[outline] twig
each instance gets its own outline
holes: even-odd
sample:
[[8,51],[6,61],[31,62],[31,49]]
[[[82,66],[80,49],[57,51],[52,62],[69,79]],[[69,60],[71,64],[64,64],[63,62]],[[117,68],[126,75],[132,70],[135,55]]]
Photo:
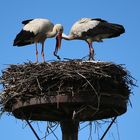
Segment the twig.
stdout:
[[51,132],[57,140],[59,140],[55,133],[54,134],[54,130],[53,130],[50,128],[49,128]]
[[[51,126],[50,122],[47,122],[48,123],[46,134],[44,137],[41,138],[41,140],[49,136],[50,134],[52,134],[52,132],[54,132],[58,128],[59,124],[57,123],[54,126]],[[51,127],[55,127],[51,132],[48,131],[51,129]],[[55,126],[56,126],[56,127]],[[48,134],[47,134],[48,133]]]
[[78,130],[80,131],[87,127],[88,125],[89,127],[89,123],[87,124],[83,127]]
[[41,86],[37,77],[36,76],[37,83],[40,90],[42,93],[42,89]]
[[87,82],[92,88],[97,97],[98,102],[97,103],[97,111],[98,111],[100,104],[100,96],[95,89],[92,84],[88,81],[86,77],[78,72],[77,73],[77,74],[84,78]]
[[117,131],[118,139],[119,140],[120,140],[120,136],[119,131],[118,122],[116,122]]

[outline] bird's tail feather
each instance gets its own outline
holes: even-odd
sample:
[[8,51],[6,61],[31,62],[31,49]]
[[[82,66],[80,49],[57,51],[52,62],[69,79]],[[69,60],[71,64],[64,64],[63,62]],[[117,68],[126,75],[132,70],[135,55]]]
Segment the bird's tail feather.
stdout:
[[13,46],[23,46],[28,45],[34,43],[33,41],[33,37],[35,36],[33,32],[22,30],[21,31],[19,34],[18,33],[14,41]]
[[[124,33],[125,31],[124,27],[123,26],[118,24],[110,23],[110,25],[109,25],[111,30],[112,30],[113,33],[114,31],[113,36],[114,37],[120,36],[119,35]],[[112,36],[111,35],[111,37],[112,37]]]

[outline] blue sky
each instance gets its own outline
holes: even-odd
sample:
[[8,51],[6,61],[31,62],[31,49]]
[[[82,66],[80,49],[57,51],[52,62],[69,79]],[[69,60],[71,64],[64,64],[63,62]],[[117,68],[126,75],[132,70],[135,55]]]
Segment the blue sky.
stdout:
[[[56,1],[58,0],[26,0],[22,1],[18,0],[1,0],[0,9],[0,65],[0,70],[2,70],[9,64],[14,64],[26,62],[30,60],[34,62],[35,60],[35,46],[33,45],[28,46],[19,48],[11,46],[15,37],[17,33],[21,30],[22,26],[21,22],[26,19],[39,18],[47,18],[51,20],[54,24],[61,23],[64,27],[64,32],[67,34],[75,21],[82,17],[101,18],[106,20],[110,22],[118,23],[124,25],[126,33],[121,36],[117,38],[105,40],[103,43],[93,43],[96,55],[96,59],[104,61],[110,61],[114,62],[118,64],[125,64],[126,68],[130,71],[133,77],[137,79],[137,85],[139,86],[140,76],[140,69],[139,58],[140,50],[139,41],[140,39],[139,35],[140,31],[139,25],[140,21],[140,10],[139,6],[140,4],[139,0],[122,0],[115,0],[117,1],[109,0],[105,1],[97,0],[69,0],[71,1],[62,0]],[[139,100],[140,96],[139,91],[139,87],[138,87],[133,89],[133,93],[130,97],[133,107],[131,108],[128,104],[128,111],[123,115],[118,118],[118,126],[119,130],[120,140],[126,140],[139,139],[139,132],[140,120],[139,122],[140,114],[140,110],[139,108],[140,104]],[[0,121],[0,135],[1,139],[6,140],[23,140],[27,139],[34,140],[35,138],[31,131],[28,127],[22,128],[26,125],[22,121],[18,120],[11,116],[3,115]],[[88,54],[88,49],[87,44],[83,41],[67,41],[63,40],[61,49],[58,54],[63,58],[82,58]],[[55,45],[55,39],[48,39],[45,44],[45,57],[47,61],[57,59],[53,56],[53,52]],[[119,140],[117,133],[117,129],[116,125],[114,125],[105,139],[114,140]],[[89,134],[88,128],[81,131],[79,139],[83,140],[87,139],[87,135]],[[56,133],[60,139],[61,137],[60,128]],[[43,125],[42,132],[46,125],[46,124],[40,123]],[[55,140],[54,136],[49,137],[53,140]],[[41,55],[39,55],[39,59],[41,62]],[[38,129],[36,123],[34,128]],[[41,48],[39,45],[39,50]],[[114,136],[113,139],[112,132]],[[93,137],[94,140],[94,134]]]

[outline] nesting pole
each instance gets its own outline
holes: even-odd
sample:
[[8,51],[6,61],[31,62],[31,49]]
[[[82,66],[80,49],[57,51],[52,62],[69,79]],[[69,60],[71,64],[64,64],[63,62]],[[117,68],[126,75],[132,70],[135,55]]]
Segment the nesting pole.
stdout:
[[92,121],[96,120],[105,119],[118,116],[126,112],[127,108],[127,104],[131,91],[130,86],[134,84],[132,78],[125,68],[120,65],[115,64],[107,62],[84,62],[77,60],[73,60],[71,61],[55,62],[38,64],[32,63],[27,63],[20,65],[10,65],[7,69],[3,71],[1,78],[2,83],[4,87],[3,93],[1,95],[1,102],[3,111],[11,112],[16,118],[28,120],[51,121],[51,122],[56,121],[60,122],[62,133],[62,140],[78,140],[78,130],[80,121]]
[[72,120],[61,121],[60,124],[62,132],[62,140],[78,140],[78,133],[79,121],[77,121],[70,119]]

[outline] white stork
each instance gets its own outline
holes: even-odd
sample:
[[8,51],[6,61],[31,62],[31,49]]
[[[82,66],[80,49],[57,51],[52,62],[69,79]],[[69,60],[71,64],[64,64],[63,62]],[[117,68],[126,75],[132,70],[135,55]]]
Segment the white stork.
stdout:
[[38,63],[38,54],[37,43],[41,43],[42,44],[42,48],[41,55],[42,53],[43,62],[45,61],[44,54],[44,43],[47,38],[51,38],[56,36],[56,47],[54,53],[55,56],[59,59],[61,58],[57,55],[56,54],[61,45],[61,41],[63,29],[63,26],[61,24],[57,24],[55,25],[50,21],[47,19],[35,18],[37,19],[32,19],[23,21],[22,24],[24,24],[24,26],[22,30],[18,33],[14,41],[13,46],[22,46],[29,45],[35,43],[36,47],[36,60]]
[[118,24],[110,23],[106,21],[99,18],[94,19],[88,18],[83,18],[81,19],[75,23],[73,25],[68,36],[64,34],[62,34],[62,38],[66,39],[67,40],[73,40],[77,39],[80,40],[84,40],[88,43],[89,49],[89,60],[94,60],[94,50],[92,46],[92,43],[93,41],[102,42],[102,39],[109,38],[111,38],[116,37],[125,32],[125,30],[123,26]]

